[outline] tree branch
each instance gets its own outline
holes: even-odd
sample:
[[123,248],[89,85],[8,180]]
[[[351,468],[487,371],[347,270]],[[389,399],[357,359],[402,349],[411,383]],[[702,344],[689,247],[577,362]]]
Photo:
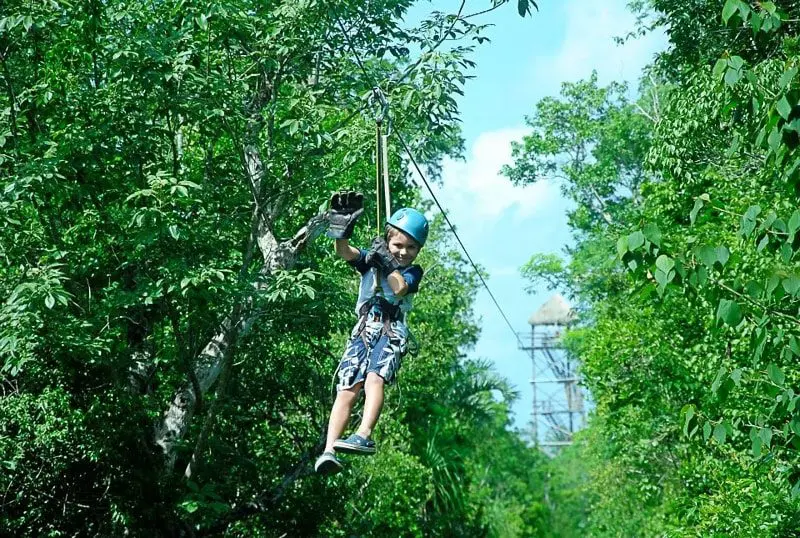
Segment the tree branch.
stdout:
[[[176,461],[175,445],[185,437],[196,408],[198,400],[216,383],[221,373],[230,363],[239,337],[245,333],[256,319],[256,315],[251,311],[252,295],[241,298],[234,306],[230,314],[222,323],[217,333],[194,361],[194,373],[198,383],[187,384],[176,392],[169,407],[165,412],[162,421],[156,429],[156,444],[162,448],[167,469],[172,470]],[[260,272],[264,276],[293,267],[300,253],[311,242],[322,233],[328,222],[327,213],[317,213],[290,239],[282,242],[277,241],[263,219],[256,240],[264,257],[264,264]]]

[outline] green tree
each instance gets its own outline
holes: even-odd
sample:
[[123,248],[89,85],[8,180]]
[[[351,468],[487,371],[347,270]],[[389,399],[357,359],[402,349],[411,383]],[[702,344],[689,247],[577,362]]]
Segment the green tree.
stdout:
[[[604,174],[585,168],[588,175],[566,174],[567,192],[578,205],[571,221],[577,242],[566,260],[537,256],[525,268],[526,276],[568,289],[582,309],[582,324],[567,338],[572,353],[581,358],[584,377],[597,405],[581,451],[590,463],[587,488],[599,494],[590,496],[587,536],[794,536],[798,527],[798,442],[796,394],[797,290],[796,234],[800,221],[796,206],[796,145],[795,118],[797,59],[794,35],[797,13],[795,4],[751,3],[729,0],[721,6],[712,2],[677,3],[655,1],[647,4],[652,22],[669,26],[670,48],[657,59],[640,101],[630,111],[638,115],[643,152],[634,161],[642,172],[638,189],[624,190],[624,168],[612,173],[613,192],[623,198],[611,219],[575,220],[575,214],[597,215],[601,204],[579,193],[586,184],[603,184]],[[582,138],[574,137],[555,149],[538,142],[517,146],[516,163],[507,171],[514,180],[526,182],[525,168],[571,147],[579,149]],[[550,120],[569,133],[578,132],[570,118],[553,114]],[[610,119],[600,117],[619,148],[631,137],[614,133]],[[590,164],[598,161],[599,141],[591,146]],[[570,95],[566,92],[559,101],[569,111]],[[568,160],[552,165],[571,171]],[[540,141],[549,139],[535,131],[531,138]]]

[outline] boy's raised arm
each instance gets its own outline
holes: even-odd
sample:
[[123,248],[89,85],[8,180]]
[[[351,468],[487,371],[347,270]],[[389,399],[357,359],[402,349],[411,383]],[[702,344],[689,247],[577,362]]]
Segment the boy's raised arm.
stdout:
[[354,247],[349,244],[349,239],[334,239],[334,246],[336,254],[342,258],[347,261],[352,261],[356,259],[360,256],[360,251]]

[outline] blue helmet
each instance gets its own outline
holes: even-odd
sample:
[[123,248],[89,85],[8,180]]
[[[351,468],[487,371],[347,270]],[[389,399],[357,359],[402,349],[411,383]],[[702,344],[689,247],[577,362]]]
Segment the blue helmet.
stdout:
[[429,230],[429,224],[427,220],[419,211],[409,208],[401,208],[395,212],[387,222],[387,226],[391,226],[404,232],[410,236],[422,246],[425,244]]

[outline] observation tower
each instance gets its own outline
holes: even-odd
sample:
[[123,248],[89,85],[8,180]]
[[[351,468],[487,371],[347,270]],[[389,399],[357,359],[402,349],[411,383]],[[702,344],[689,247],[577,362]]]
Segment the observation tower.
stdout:
[[580,385],[580,379],[576,361],[564,348],[562,338],[566,329],[575,321],[575,313],[564,298],[559,294],[555,294],[536,311],[532,314],[528,322],[531,327],[529,344],[521,349],[529,352],[532,363],[532,374],[531,381],[533,392],[532,427],[532,437],[534,444],[548,454],[553,456],[562,447],[572,444],[573,434],[585,425],[586,417],[584,390]]

